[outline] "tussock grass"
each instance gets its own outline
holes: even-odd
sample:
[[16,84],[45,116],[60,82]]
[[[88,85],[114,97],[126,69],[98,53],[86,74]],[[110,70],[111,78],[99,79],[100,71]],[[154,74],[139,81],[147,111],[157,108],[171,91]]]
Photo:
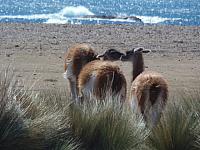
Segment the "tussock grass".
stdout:
[[163,113],[162,117],[158,125],[153,129],[151,134],[149,138],[149,142],[150,146],[152,149],[163,150],[175,150],[179,149],[184,150],[195,150],[200,149],[199,144],[200,126],[199,117],[198,106],[200,102],[200,97],[198,96],[194,98],[194,94],[192,97],[184,95],[178,97],[174,97],[168,104],[167,108],[166,109]]
[[8,75],[8,71],[6,70],[5,72],[1,73],[0,80],[0,149],[3,149],[10,150],[18,148],[19,149],[42,149],[44,148],[44,144],[38,141],[42,140],[42,137],[34,136],[30,136],[29,128],[26,121],[26,120],[23,119],[24,112],[20,110],[19,104],[18,106],[17,103],[15,95],[17,94],[17,90],[13,87],[16,87],[16,81]]
[[13,150],[15,149],[20,150],[28,150],[35,149],[33,150],[42,149],[40,150],[49,149],[53,149],[57,148],[68,149],[66,148],[72,149],[72,147],[76,148],[77,146],[74,141],[69,135],[69,122],[66,113],[69,109],[68,108],[69,102],[66,102],[65,107],[60,107],[60,102],[57,101],[61,100],[61,94],[49,94],[48,96],[43,93],[33,93],[28,90],[18,87],[18,81],[14,78],[13,74],[9,74],[7,70],[5,72],[1,72],[0,81],[0,144],[0,149]]
[[7,69],[5,72],[1,72],[0,79],[0,149],[13,150],[17,149],[18,150],[46,150],[44,149],[53,150],[132,150],[136,149],[165,150],[175,150],[179,149],[184,150],[195,150],[200,149],[200,95],[198,91],[191,94],[182,94],[170,99],[165,110],[164,111],[158,124],[153,128],[147,128],[149,127],[143,120],[142,116],[130,110],[126,104],[122,104],[120,97],[112,97],[108,95],[105,100],[87,99],[81,104],[74,104],[68,93],[64,90],[51,90],[36,92],[31,92],[31,89],[27,89],[18,87],[18,82],[12,73],[10,74]]
[[144,123],[141,117],[142,116],[138,116],[129,110],[127,107],[120,104],[118,97],[114,98],[108,97],[104,102],[96,100],[90,100],[94,102],[92,103],[87,102],[80,105],[72,105],[71,117],[73,134],[76,138],[79,138],[81,142],[84,149],[103,150],[118,150],[139,149],[144,147],[144,141],[148,135],[148,131],[145,127]]

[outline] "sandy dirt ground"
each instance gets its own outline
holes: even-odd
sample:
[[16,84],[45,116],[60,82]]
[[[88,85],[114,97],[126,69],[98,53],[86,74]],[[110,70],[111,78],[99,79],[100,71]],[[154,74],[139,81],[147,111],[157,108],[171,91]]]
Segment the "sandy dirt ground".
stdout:
[[[43,24],[2,24],[0,26],[0,69],[1,71],[7,67],[14,72],[15,76],[22,83],[18,86],[29,86],[33,85],[32,90],[55,89],[60,89],[68,87],[68,83],[63,77],[62,73],[64,72],[63,63],[63,56],[69,47],[76,43],[88,43],[99,53],[100,53],[109,48],[115,48],[123,52],[138,47],[144,47],[152,50],[152,52],[144,55],[146,70],[151,70],[159,72],[168,80],[170,93],[176,93],[179,91],[191,91],[195,89],[200,89],[200,27],[160,26],[152,26],[148,25],[142,26],[120,25],[65,25]],[[130,86],[132,65],[129,63],[115,62],[120,66],[124,73],[128,83],[128,90]]]

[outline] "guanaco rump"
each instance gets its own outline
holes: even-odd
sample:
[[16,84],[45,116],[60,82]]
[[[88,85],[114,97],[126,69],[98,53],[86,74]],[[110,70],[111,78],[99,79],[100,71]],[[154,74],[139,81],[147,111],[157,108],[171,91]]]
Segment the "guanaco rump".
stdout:
[[143,53],[149,53],[150,51],[143,48],[137,48],[125,52],[127,54],[121,57],[121,61],[128,61],[132,62],[133,69],[132,74],[132,82],[130,92],[129,101],[132,109],[134,109],[142,113],[146,121],[150,121],[154,126],[157,123],[160,118],[161,113],[165,106],[166,102],[168,98],[168,84],[167,82],[162,75],[156,72],[150,71],[144,71],[144,66]]
[[121,101],[125,101],[126,95],[126,80],[123,74],[118,65],[110,61],[115,61],[120,60],[121,56],[125,55],[124,54],[114,49],[108,49],[110,50],[106,50],[103,54],[97,56],[97,58],[101,58],[105,61],[98,60],[89,62],[89,63],[85,65],[83,69],[81,71],[78,78],[78,82],[79,96],[90,99],[91,96],[102,100],[106,98],[106,96],[119,96],[119,97]]
[[72,97],[75,101],[79,101],[80,97],[83,98],[87,98],[94,97],[98,99],[105,99],[106,94],[113,95],[119,95],[124,102],[126,95],[126,81],[124,76],[120,69],[116,64],[110,61],[115,61],[120,60],[121,56],[125,54],[113,49],[106,50],[103,54],[97,55],[91,47],[86,44],[78,44],[68,49],[65,58],[64,68],[65,70],[64,77],[68,79],[69,81]]

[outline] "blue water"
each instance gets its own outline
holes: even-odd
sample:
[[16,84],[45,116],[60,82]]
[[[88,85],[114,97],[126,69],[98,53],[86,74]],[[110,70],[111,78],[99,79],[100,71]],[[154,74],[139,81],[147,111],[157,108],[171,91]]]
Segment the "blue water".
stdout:
[[65,23],[76,24],[133,24],[136,22],[130,19],[126,20],[117,18],[115,19],[85,18],[84,16],[92,15],[103,16],[101,15],[109,16],[126,17],[131,16],[135,16],[141,20],[145,24],[155,24],[186,25],[191,25],[200,26],[200,0],[72,0],[8,0],[0,0],[0,22],[26,22],[49,23],[56,23],[61,24]]

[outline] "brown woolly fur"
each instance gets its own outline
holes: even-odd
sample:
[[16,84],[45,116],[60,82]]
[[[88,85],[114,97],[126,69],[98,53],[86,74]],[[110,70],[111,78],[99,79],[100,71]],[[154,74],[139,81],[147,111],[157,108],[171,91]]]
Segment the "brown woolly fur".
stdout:
[[168,95],[168,89],[167,82],[163,77],[161,74],[154,72],[148,72],[146,71],[137,76],[137,78],[132,82],[131,91],[132,94],[136,95],[138,102],[139,108],[142,113],[144,113],[145,109],[145,101],[146,97],[145,96],[141,91],[146,91],[147,89],[150,93],[149,97],[149,101],[151,102],[151,105],[154,105],[156,100],[161,92],[161,95],[160,95],[163,99],[163,104],[165,105]]
[[103,61],[98,60],[88,63],[80,73],[78,80],[78,87],[81,93],[82,90],[91,78],[93,76],[95,76],[94,90],[93,93],[98,99],[104,99],[106,95],[107,92],[111,92],[111,95],[121,94],[119,93],[122,88],[124,88],[125,91],[124,92],[122,95],[122,99],[126,100],[125,99],[126,87],[126,81],[124,76],[120,69],[115,63],[108,61]]
[[163,76],[158,73],[154,72],[148,72],[144,71],[144,62],[142,53],[149,53],[150,51],[151,50],[146,50],[143,48],[137,48],[126,52],[126,56],[122,56],[121,59],[123,61],[131,61],[133,65],[132,83],[131,87],[130,96],[130,106],[134,109],[139,110],[143,115],[145,120],[149,121],[155,125],[158,121],[160,117],[160,115],[165,105],[168,98],[168,86],[167,82],[164,78]]
[[89,45],[85,44],[77,44],[73,46],[66,52],[64,62],[65,60],[64,68],[66,72],[67,68],[67,64],[69,63],[72,63],[72,70],[74,75],[78,76],[80,72],[80,71],[85,64],[91,61],[96,59],[97,54],[94,51]]
[[85,44],[77,44],[73,46],[66,52],[64,62],[64,68],[65,72],[64,74],[64,78],[67,78],[69,81],[70,88],[71,90],[71,94],[73,99],[76,100],[78,99],[78,93],[77,84],[78,76],[81,70],[84,66],[86,64],[91,61],[95,60],[97,56],[93,50],[89,45]]
[[[97,56],[91,47],[85,44],[79,44],[70,48],[66,54],[65,60],[65,64],[64,68],[65,70],[64,77],[68,79],[69,80],[72,97],[77,103],[80,99],[80,97],[94,96],[95,94],[96,98],[98,98],[102,99],[103,98],[108,94],[121,96],[122,99],[125,99],[126,91],[126,83],[125,79],[123,75],[120,71],[119,67],[111,62],[112,61],[116,61],[120,59],[124,54],[114,49],[105,51],[103,54]],[[100,57],[104,59],[111,60],[109,61],[103,61],[97,60],[101,58]]]

